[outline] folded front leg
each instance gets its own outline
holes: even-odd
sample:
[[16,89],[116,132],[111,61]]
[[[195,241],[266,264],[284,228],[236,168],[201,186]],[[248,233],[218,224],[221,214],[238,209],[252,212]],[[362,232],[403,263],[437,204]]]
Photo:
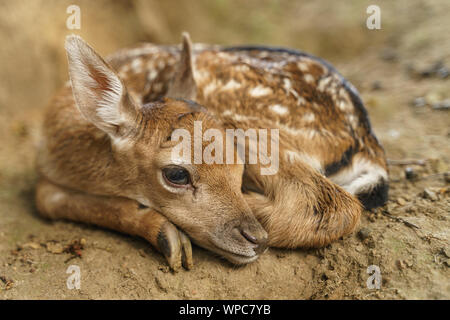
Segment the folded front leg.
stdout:
[[165,256],[171,268],[175,271],[183,265],[187,270],[193,266],[191,243],[187,236],[159,213],[147,207],[141,207],[136,201],[119,197],[109,197],[86,194],[55,185],[47,180],[41,179],[38,184],[36,194],[36,201],[38,209],[42,216],[52,219],[65,219],[92,224],[121,232],[127,234],[143,237]]
[[280,168],[278,173],[274,175],[261,175],[259,166],[255,165],[246,166],[244,177],[244,189],[251,190],[245,192],[244,196],[254,214],[269,234],[269,246],[286,248],[307,247],[320,247],[328,244],[353,231],[358,224],[362,208],[361,204],[357,199],[340,187],[329,180],[317,171],[305,164],[299,162],[294,164],[280,163]]

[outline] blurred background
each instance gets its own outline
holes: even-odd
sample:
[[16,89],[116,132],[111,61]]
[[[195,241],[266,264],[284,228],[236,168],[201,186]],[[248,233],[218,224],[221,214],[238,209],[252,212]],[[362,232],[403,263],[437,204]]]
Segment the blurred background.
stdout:
[[[37,177],[34,165],[35,153],[44,108],[58,89],[68,79],[64,42],[65,36],[72,33],[79,34],[103,56],[141,41],[168,44],[179,43],[181,31],[189,31],[194,42],[229,45],[258,44],[291,47],[313,54],[331,62],[360,92],[368,110],[374,130],[391,159],[427,159],[427,165],[414,167],[420,176],[437,174],[435,183],[440,187],[445,184],[441,174],[449,170],[450,148],[450,70],[450,0],[347,0],[343,1],[325,0],[117,0],[0,0],[0,257],[0,271],[19,281],[28,270],[18,268],[18,273],[9,269],[15,258],[6,254],[19,243],[26,242],[31,233],[62,241],[78,234],[86,234],[106,245],[113,236],[63,223],[56,229],[46,225],[33,214],[33,187]],[[389,204],[401,211],[407,205],[423,207],[417,216],[422,217],[422,212],[431,212],[425,224],[435,225],[448,242],[448,199],[435,195],[441,202],[427,202],[418,196],[431,182],[415,185],[405,182],[403,167],[390,167],[392,185]],[[422,248],[406,227],[407,248],[417,247],[417,256],[426,253],[421,271],[434,275],[430,279],[411,276],[412,288],[422,288],[434,283],[437,297],[444,292],[440,288],[448,279],[448,269],[437,271],[428,265],[430,258],[440,252],[439,246]],[[44,284],[25,285],[22,291],[12,292],[10,297],[26,297],[31,291],[46,294],[46,287],[52,279],[52,273],[43,273]],[[381,8],[381,30],[370,30],[366,27],[367,7],[374,4]],[[67,30],[66,22],[70,15],[65,9],[74,4],[81,8],[81,30]],[[284,289],[277,290],[280,283],[286,287],[294,284],[290,282],[274,282],[264,297],[295,297],[298,287],[294,287],[291,295]],[[202,297],[241,297],[239,285],[217,293],[214,285],[211,292]],[[398,275],[394,258],[378,258],[399,279],[404,279],[404,271]],[[49,264],[58,269],[60,260],[38,256],[40,269]],[[216,264],[202,274],[217,280]],[[303,298],[326,296],[318,288],[316,293],[302,293]],[[428,297],[411,289],[406,297]],[[411,257],[413,252],[394,249],[399,254]],[[385,223],[381,221],[379,234],[386,236]],[[260,274],[278,274],[268,266]],[[127,298],[134,291],[124,290],[118,293]],[[359,276],[355,275],[353,284],[359,289]],[[127,255],[130,251],[128,241],[122,249]],[[363,259],[378,259],[376,253],[372,253]],[[399,230],[392,231],[393,239],[399,237]],[[324,278],[318,272],[315,283]],[[289,256],[294,267],[299,262]],[[151,263],[146,259],[142,271]],[[360,297],[366,297],[363,285]],[[357,289],[349,288],[349,296]],[[236,280],[246,282],[247,276]],[[279,279],[290,278],[281,274]],[[48,296],[56,297],[53,290]]]
[[[102,54],[108,54],[122,47],[145,41],[160,43],[179,43],[181,31],[189,31],[194,42],[213,43],[229,45],[250,43],[285,46],[301,49],[326,59],[333,63],[356,64],[346,73],[346,77],[359,73],[357,60],[367,55],[384,55],[388,59],[399,58],[404,66],[412,61],[419,63],[449,58],[450,46],[449,27],[450,3],[446,0],[423,1],[419,0],[374,1],[358,0],[335,1],[327,0],[250,0],[246,1],[232,0],[129,0],[109,1],[105,0],[87,1],[65,0],[0,0],[0,38],[2,42],[0,49],[0,109],[34,108],[43,104],[67,77],[65,56],[63,45],[65,36],[73,32],[81,35]],[[381,7],[382,30],[368,30],[366,26],[366,7],[375,3]],[[65,11],[70,4],[77,4],[81,10],[81,30],[68,30],[65,23],[69,16]]]

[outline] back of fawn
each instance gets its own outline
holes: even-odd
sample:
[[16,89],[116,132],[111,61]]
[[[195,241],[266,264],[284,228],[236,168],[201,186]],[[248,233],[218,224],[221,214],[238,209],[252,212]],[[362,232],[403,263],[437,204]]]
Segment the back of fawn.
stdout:
[[[43,140],[39,151],[38,166],[41,177],[37,187],[36,198],[38,209],[43,216],[53,219],[66,219],[88,223],[143,237],[163,254],[173,269],[192,267],[192,241],[236,264],[252,263],[268,246],[290,248],[323,246],[353,231],[357,226],[363,206],[368,209],[382,205],[387,199],[388,175],[384,152],[371,129],[367,113],[356,90],[330,65],[322,60],[298,51],[269,47],[225,47],[202,45],[192,45],[188,35],[184,33],[182,46],[159,46],[148,44],[120,51],[104,60],[78,36],[68,36],[66,44],[71,81],[56,96],[48,108],[43,128]],[[225,129],[279,129],[279,167],[276,174],[262,175],[260,163],[200,163],[174,158],[171,152],[178,142],[172,139],[173,130],[182,128],[194,135],[194,123],[201,121],[203,133],[212,127],[225,135]],[[209,141],[203,141],[201,146],[206,147]]]

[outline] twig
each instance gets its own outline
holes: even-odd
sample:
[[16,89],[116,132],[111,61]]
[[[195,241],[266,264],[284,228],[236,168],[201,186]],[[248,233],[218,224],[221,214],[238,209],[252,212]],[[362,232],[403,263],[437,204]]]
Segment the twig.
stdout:
[[[447,172],[443,172],[432,174],[427,175],[419,177],[415,177],[412,181],[416,181],[415,182],[422,180],[425,180],[431,178],[448,175],[450,175],[450,171],[445,171]],[[405,178],[399,178],[397,179],[389,179],[390,182],[399,182],[405,180],[409,180]]]
[[420,159],[405,159],[401,160],[387,159],[388,166],[389,165],[393,165],[391,166],[400,165],[414,165],[425,166],[426,164],[426,160]]
[[408,227],[413,228],[420,229],[420,227],[400,217],[397,217],[392,215],[385,211],[381,211],[383,215],[384,215],[399,222],[405,223],[404,224]]

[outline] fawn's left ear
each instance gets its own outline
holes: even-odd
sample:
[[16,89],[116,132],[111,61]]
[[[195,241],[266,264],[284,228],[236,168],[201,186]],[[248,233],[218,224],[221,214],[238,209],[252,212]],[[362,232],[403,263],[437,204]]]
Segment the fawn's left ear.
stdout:
[[100,129],[107,133],[113,138],[119,138],[125,129],[128,130],[134,127],[138,112],[138,106],[129,95],[124,85],[113,69],[86,43],[78,36],[72,35],[67,37],[65,45],[68,57],[69,71],[74,98],[77,106],[82,115]]
[[166,96],[171,98],[175,98],[191,100],[196,100],[196,95],[197,87],[194,78],[194,68],[192,50],[192,44],[188,33],[184,32],[182,35],[182,49],[180,55],[180,59],[176,67],[175,74],[171,84],[169,86]]

